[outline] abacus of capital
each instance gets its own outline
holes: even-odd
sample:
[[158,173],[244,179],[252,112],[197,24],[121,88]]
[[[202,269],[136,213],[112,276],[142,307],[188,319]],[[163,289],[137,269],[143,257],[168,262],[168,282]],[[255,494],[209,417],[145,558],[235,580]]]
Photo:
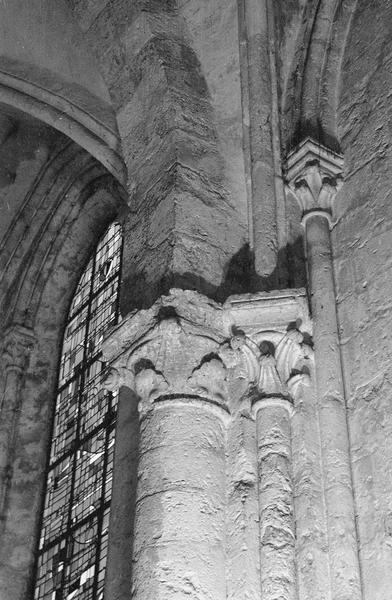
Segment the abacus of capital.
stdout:
[[[120,597],[120,588],[136,600],[162,600],[190,598],[222,600],[238,598],[270,600],[359,600],[360,583],[348,436],[337,323],[330,232],[333,202],[341,180],[342,158],[308,139],[287,157],[287,201],[297,200],[302,207],[310,293],[310,315],[305,289],[231,296],[222,306],[196,292],[173,289],[150,308],[129,314],[112,330],[103,345],[103,354],[110,367],[103,385],[109,390],[128,388],[137,402],[140,432],[132,555],[115,552],[109,539],[107,600]],[[126,480],[126,473],[115,473],[113,495],[115,502],[117,482]]]

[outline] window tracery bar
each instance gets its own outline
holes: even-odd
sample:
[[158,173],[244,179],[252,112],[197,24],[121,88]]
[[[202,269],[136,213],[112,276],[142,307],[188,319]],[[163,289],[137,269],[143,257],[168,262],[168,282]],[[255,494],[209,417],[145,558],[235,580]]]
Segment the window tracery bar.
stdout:
[[99,243],[80,280],[73,299],[65,329],[59,375],[53,433],[47,478],[47,485],[40,542],[34,600],[102,600],[107,550],[108,527],[111,495],[117,395],[99,389],[103,365],[100,348],[104,331],[117,322],[122,242],[120,225],[112,224]]

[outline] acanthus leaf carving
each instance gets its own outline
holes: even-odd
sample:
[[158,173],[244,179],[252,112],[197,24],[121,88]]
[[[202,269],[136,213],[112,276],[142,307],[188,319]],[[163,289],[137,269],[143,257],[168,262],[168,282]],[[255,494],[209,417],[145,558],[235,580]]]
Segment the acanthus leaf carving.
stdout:
[[[282,334],[278,332],[259,332],[257,338],[262,341],[258,343],[246,336],[236,336],[231,339],[229,349],[225,348],[220,352],[224,353],[230,352],[234,355],[233,364],[237,359],[237,364],[233,377],[242,378],[247,382],[247,390],[242,397],[242,402],[250,407],[258,398],[276,397],[287,399],[294,396],[289,392],[298,390],[298,383],[309,385],[312,366],[313,352],[311,347],[304,340],[304,335],[297,329],[290,328],[286,333]],[[242,361],[238,362],[238,354],[242,357]]]
[[288,384],[288,390],[291,397],[295,400],[297,399],[300,390],[302,386],[309,387],[311,384],[310,374],[303,372],[302,373],[298,373],[294,375],[289,379]]
[[275,397],[275,396],[282,397],[285,395],[285,389],[277,370],[277,366],[275,358],[272,354],[266,354],[261,356],[260,361],[260,371],[258,381],[258,389],[262,396]]
[[[115,370],[103,385],[114,388],[124,384],[132,388],[143,404],[142,411],[158,401],[173,399],[198,397],[216,404],[224,405],[226,411],[250,414],[254,395],[273,393],[288,397],[288,382],[291,377],[303,371],[309,359],[309,352],[305,352],[304,336],[301,332],[288,326],[294,319],[286,320],[286,332],[281,328],[270,330],[255,330],[253,324],[245,322],[245,330],[241,329],[234,318],[232,305],[227,309],[209,301],[203,303],[199,311],[195,313],[195,302],[191,303],[191,312],[187,312],[188,294],[196,301],[200,295],[176,290],[171,295],[158,301],[157,306],[123,319],[119,330],[104,348],[104,357],[110,361]],[[270,311],[270,297],[266,295],[266,310]],[[274,377],[274,385],[267,386],[267,371],[270,382]],[[262,347],[264,343],[270,346],[269,353]],[[263,309],[264,298],[257,301]],[[206,319],[202,318],[202,311],[207,311]],[[242,318],[244,308],[240,305],[240,314]],[[251,298],[251,311],[255,307]]]
[[290,182],[288,185],[289,190],[295,197],[302,209],[303,214],[316,210],[323,210],[327,212],[332,213],[335,197],[342,184],[342,180],[340,177],[332,178],[324,174],[320,168],[319,164],[313,164],[311,163],[306,166],[304,171],[298,179]]
[[205,395],[219,403],[223,403],[227,401],[228,394],[226,378],[227,374],[226,367],[219,356],[212,355],[211,357],[207,357],[193,372],[187,383],[188,383],[189,387],[202,396]]
[[343,157],[311,139],[307,138],[288,155],[286,162],[286,191],[294,196],[302,209],[303,216],[314,211],[323,211],[331,215],[336,195],[342,185]]
[[156,370],[153,364],[150,366],[145,366],[135,375],[135,391],[145,404],[151,403],[158,397],[168,392],[169,388],[169,385],[162,373]]

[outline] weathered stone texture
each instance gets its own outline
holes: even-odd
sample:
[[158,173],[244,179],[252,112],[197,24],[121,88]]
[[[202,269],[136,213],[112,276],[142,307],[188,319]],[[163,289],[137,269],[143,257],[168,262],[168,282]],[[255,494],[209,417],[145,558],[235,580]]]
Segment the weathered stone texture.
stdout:
[[180,599],[187,595],[191,598],[214,598],[224,600],[226,596],[224,549],[225,533],[225,478],[224,425],[218,415],[211,414],[203,407],[183,406],[176,406],[174,401],[169,400],[161,407],[157,406],[141,423],[141,437],[138,488],[135,525],[137,533],[134,549],[133,586],[133,597],[137,599]]
[[294,501],[294,511],[296,527],[296,533],[297,579],[301,600],[311,600],[315,597],[326,600],[330,597],[330,573],[328,561],[328,538],[327,534],[321,458],[320,435],[317,406],[317,396],[315,388],[315,375],[311,367],[310,374],[312,383],[301,381],[293,389],[294,410],[292,418],[292,458]]
[[[392,251],[391,171],[392,7],[390,1],[156,0],[17,0],[0,5],[2,35],[0,42],[0,330],[7,350],[6,327],[24,327],[37,340],[25,369],[0,369],[2,400],[0,404],[0,600],[30,600],[58,360],[65,317],[78,277],[100,235],[115,217],[123,222],[124,241],[121,310],[124,318],[107,342],[116,380],[132,390],[121,389],[106,591],[107,600],[195,599],[206,600],[386,600],[392,587],[392,422],[391,399]],[[284,195],[281,162],[310,135],[315,151],[301,176],[290,181],[291,193]],[[339,168],[331,174],[318,170],[324,146],[333,152]],[[264,363],[281,387],[266,390],[261,368]],[[307,284],[308,294],[288,289]],[[126,193],[105,169],[126,185]],[[252,294],[280,287],[280,292]]]
[[227,529],[226,539],[227,547],[227,600],[233,600],[243,597],[249,600],[259,600],[260,594],[259,518],[258,510],[257,487],[258,474],[257,467],[256,438],[255,424],[249,412],[241,411],[233,420],[228,432],[227,445]]
[[[26,597],[31,587],[40,519],[47,457],[62,331],[71,296],[87,260],[96,243],[96,232],[103,232],[116,215],[121,204],[121,194],[113,180],[100,165],[78,146],[29,118],[20,116],[13,111],[14,129],[3,143],[2,152],[4,157],[12,151],[12,161],[3,161],[6,166],[12,164],[15,171],[15,180],[5,182],[0,192],[6,208],[1,222],[2,270],[1,306],[2,348],[5,342],[6,356],[2,357],[1,382],[1,432],[2,453],[0,583],[1,597],[5,600]],[[19,379],[6,371],[6,364],[12,364],[12,346],[7,346],[6,327],[11,331],[30,331],[36,342],[31,353],[29,364],[25,364]]]
[[296,579],[294,553],[295,541],[293,513],[293,493],[291,459],[291,436],[290,413],[285,406],[274,406],[274,397],[267,405],[258,407],[257,418],[257,440],[259,479],[260,551],[262,596],[267,600],[278,598],[293,600],[296,596]]
[[[91,23],[87,33],[103,71],[116,111],[124,158],[128,173],[129,204],[135,218],[127,219],[124,258],[124,282],[122,296],[122,310],[124,314],[132,307],[151,304],[159,294],[168,291],[171,285],[200,289],[213,297],[229,271],[230,262],[247,241],[247,204],[242,153],[241,99],[238,66],[237,16],[235,3],[206,3],[202,5],[190,2],[184,4],[148,2],[130,5],[126,2],[106,3]],[[239,291],[234,280],[227,287],[226,295],[232,291]],[[224,34],[230,26],[235,35],[226,38]],[[205,37],[199,38],[200,27],[205,29]],[[222,38],[228,41],[221,47]]]
[[335,262],[337,276],[339,316],[348,400],[353,472],[364,598],[375,600],[388,597],[391,588],[392,558],[390,543],[389,521],[391,508],[391,443],[392,427],[390,371],[392,357],[389,334],[391,327],[391,301],[392,289],[390,273],[392,268],[391,242],[392,238],[391,188],[390,179],[392,160],[390,137],[391,107],[389,90],[392,84],[390,59],[392,50],[390,30],[392,8],[389,2],[382,1],[371,4],[359,1],[346,47],[341,78],[341,89],[339,113],[339,130],[346,163],[345,185],[339,196],[338,219],[334,234]]

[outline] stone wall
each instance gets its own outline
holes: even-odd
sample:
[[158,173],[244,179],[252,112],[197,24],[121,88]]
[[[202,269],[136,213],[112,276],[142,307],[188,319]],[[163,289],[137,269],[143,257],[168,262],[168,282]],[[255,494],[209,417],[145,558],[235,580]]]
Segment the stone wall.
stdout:
[[[2,166],[0,195],[3,211],[1,222],[1,330],[6,346],[0,378],[3,392],[8,389],[2,402],[1,439],[1,520],[0,582],[1,596],[8,600],[25,597],[30,593],[43,497],[48,446],[51,430],[59,357],[65,320],[74,289],[89,257],[99,238],[118,213],[122,203],[123,191],[105,169],[80,147],[54,130],[15,110],[7,110],[3,117]],[[13,464],[11,472],[4,464],[6,454]],[[8,439],[12,448],[6,449]]]
[[391,185],[392,153],[390,134],[392,111],[390,100],[392,85],[391,59],[392,49],[390,26],[392,15],[391,3],[384,1],[370,3],[359,1],[348,40],[342,69],[339,110],[339,133],[345,158],[345,183],[337,204],[338,217],[334,233],[335,259],[342,351],[344,360],[359,541],[365,600],[389,597],[392,580],[391,517],[392,455],[391,368],[392,350],[389,332],[392,324],[391,298],[392,294],[392,224]]
[[[287,451],[287,407],[269,414],[271,429],[279,425],[283,449],[275,488],[281,496],[270,504],[256,491],[268,486],[256,468],[265,460],[267,477],[275,475],[265,455],[263,421],[257,422],[261,435],[257,449],[255,417],[233,410],[231,427],[219,437],[216,468],[222,478],[223,446],[228,443],[226,483],[219,480],[219,503],[226,492],[228,597],[259,596],[259,520],[273,518],[290,539],[279,554],[275,538],[262,547],[262,559],[271,566],[270,583],[285,587],[278,566],[287,566],[288,598],[309,600],[317,587],[321,600],[385,600],[392,585],[392,485],[391,346],[392,248],[391,167],[392,9],[388,0],[331,2],[230,0],[79,0],[37,3],[6,3],[0,9],[3,34],[0,43],[0,169],[1,333],[16,325],[35,333],[30,365],[20,380],[12,376],[11,392],[23,388],[16,436],[12,446],[13,477],[7,489],[0,556],[0,588],[3,600],[25,600],[31,581],[62,327],[74,287],[95,242],[120,209],[124,230],[122,313],[157,305],[171,287],[200,292],[200,306],[214,300],[219,314],[226,299],[235,292],[252,305],[250,293],[307,285],[314,321],[316,362],[313,380],[327,384],[296,404],[292,424],[292,448]],[[344,156],[344,181],[333,206],[323,206],[322,225],[314,218],[305,262],[301,207],[284,190],[286,154],[307,137]],[[112,554],[107,587],[114,598],[126,597],[131,571],[132,526],[112,518]],[[131,459],[132,469],[119,481],[114,503],[132,513],[136,490],[137,450],[124,446],[116,453],[117,472]],[[333,211],[331,235],[343,375],[341,379],[338,337],[323,346],[335,313],[333,277],[328,280],[328,290],[308,288],[331,268],[315,268],[329,257],[329,233],[325,218]],[[126,440],[128,428],[136,431],[136,407],[126,405],[131,395],[123,391],[119,437]],[[148,544],[139,533],[135,558],[148,565]],[[344,474],[335,470],[333,444],[347,454]],[[339,535],[344,549],[349,539],[354,577],[340,556]],[[322,358],[333,346],[334,388]],[[170,424],[171,407],[167,407],[165,435],[169,445],[177,443]],[[162,460],[174,481],[182,476],[170,462],[170,448]],[[190,394],[191,368],[174,394]],[[319,432],[333,412],[340,429]],[[296,573],[293,565],[292,512],[296,520]],[[284,518],[273,510],[279,499],[291,508]],[[142,426],[159,430],[159,420],[153,412]],[[153,322],[153,327],[176,318],[164,311]],[[282,336],[302,325],[293,321],[282,324]],[[346,530],[348,510],[351,501],[356,518]],[[224,573],[219,570],[218,595],[224,597]],[[326,299],[332,318],[319,320]],[[177,535],[175,520],[157,512]],[[123,564],[124,579],[118,582],[115,564]],[[221,554],[223,521],[219,520],[218,548]],[[200,405],[182,419],[199,418]],[[336,577],[326,572],[327,553]],[[175,431],[185,448],[187,433]],[[235,332],[225,325],[226,342]],[[148,518],[136,516],[148,531]],[[312,326],[304,331],[311,346]],[[192,437],[193,452],[198,453],[198,441]],[[146,460],[143,472],[156,468]],[[345,448],[347,414],[349,451]],[[126,185],[123,189],[105,169]],[[214,589],[210,570],[206,582]],[[359,550],[360,570],[354,565]],[[295,181],[292,191],[305,185]]]

